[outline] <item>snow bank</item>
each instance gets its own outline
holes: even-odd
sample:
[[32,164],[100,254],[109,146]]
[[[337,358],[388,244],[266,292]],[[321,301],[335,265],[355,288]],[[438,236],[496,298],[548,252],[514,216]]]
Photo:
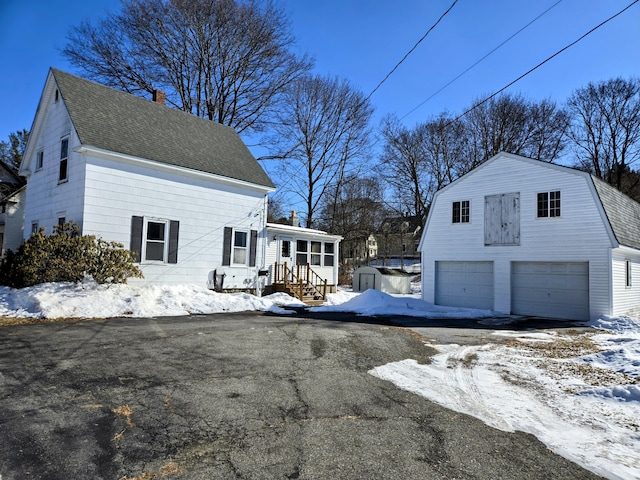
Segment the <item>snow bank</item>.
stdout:
[[240,293],[232,294],[219,293],[194,285],[162,286],[98,285],[92,282],[82,284],[62,283],[44,284],[22,289],[13,289],[6,287],[0,287],[0,316],[35,318],[90,318],[176,316],[194,314],[249,311],[270,311],[278,313],[292,313],[283,309],[279,305],[304,305],[295,299],[284,294],[279,294],[263,297]]
[[340,299],[337,305],[331,303],[331,295],[328,303],[322,306],[310,308],[311,312],[348,312],[366,316],[385,315],[399,315],[415,317],[434,318],[482,318],[494,315],[493,311],[464,308],[437,306],[414,297],[400,295],[394,296],[372,289],[359,294],[343,292],[336,294]]

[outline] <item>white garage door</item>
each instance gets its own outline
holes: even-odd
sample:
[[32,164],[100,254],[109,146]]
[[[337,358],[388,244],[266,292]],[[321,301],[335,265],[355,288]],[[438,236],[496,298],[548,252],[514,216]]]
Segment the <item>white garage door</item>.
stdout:
[[588,263],[522,262],[512,262],[512,270],[511,311],[515,314],[565,319],[584,320],[589,320],[589,272]]
[[437,261],[436,266],[435,299],[435,303],[439,305],[454,306],[492,310],[494,293],[493,282],[493,262],[467,262]]

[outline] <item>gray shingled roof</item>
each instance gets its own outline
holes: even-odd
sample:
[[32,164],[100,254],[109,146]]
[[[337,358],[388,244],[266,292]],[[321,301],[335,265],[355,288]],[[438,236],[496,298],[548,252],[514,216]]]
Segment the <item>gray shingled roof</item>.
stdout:
[[633,248],[640,249],[640,204],[605,182],[592,175],[591,176],[595,187],[615,236],[619,244]]
[[88,146],[226,177],[268,187],[275,186],[235,131],[231,128],[157,103],[86,80],[56,69],[51,69],[60,93],[82,144]]

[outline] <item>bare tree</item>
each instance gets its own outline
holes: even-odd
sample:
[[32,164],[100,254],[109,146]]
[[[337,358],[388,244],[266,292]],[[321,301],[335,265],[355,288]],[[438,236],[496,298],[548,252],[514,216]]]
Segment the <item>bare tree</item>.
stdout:
[[185,111],[232,127],[238,131],[262,131],[269,111],[275,107],[285,86],[308,71],[313,63],[306,57],[299,58],[290,51],[293,43],[285,13],[268,0],[259,3],[251,0],[123,0],[120,13],[110,14],[95,25],[85,22],[71,30],[63,54],[89,77],[104,84],[132,93],[152,94],[157,88],[167,92],[167,103]]
[[384,188],[379,178],[371,175],[363,176],[356,174],[352,174],[345,177],[335,195],[327,196],[322,206],[318,223],[320,227],[332,233],[343,236],[340,252],[341,263],[345,265],[345,259],[363,256],[368,259],[368,237],[375,232],[381,219],[385,215],[384,198]]
[[307,227],[313,227],[315,215],[327,195],[335,191],[344,176],[349,173],[355,160],[365,158],[369,152],[371,132],[369,125],[373,110],[368,101],[361,92],[355,89],[345,80],[319,76],[307,76],[294,82],[286,89],[284,105],[272,127],[275,133],[268,142],[274,158],[282,160],[282,178],[286,179],[281,189],[290,191],[303,200],[306,210],[303,214]]
[[394,192],[392,201],[398,214],[418,217],[422,226],[427,214],[431,200],[436,191],[457,178],[465,170],[466,133],[462,122],[451,119],[445,112],[435,119],[418,125],[413,129],[405,128],[393,115],[384,119],[382,125],[382,136],[385,142],[378,169],[381,174],[385,174]]
[[570,135],[574,143],[577,160],[580,167],[588,171],[624,192],[629,194],[636,190],[640,176],[631,169],[640,157],[640,79],[625,80],[619,78],[597,83],[592,83],[575,91],[568,101],[568,107],[572,115],[572,123]]
[[503,94],[477,106],[464,117],[470,145],[467,155],[467,159],[470,169],[484,162],[501,151],[512,153],[547,162],[552,162],[557,159],[566,146],[566,133],[569,123],[569,115],[550,100],[544,100],[538,103],[527,100],[520,95]]

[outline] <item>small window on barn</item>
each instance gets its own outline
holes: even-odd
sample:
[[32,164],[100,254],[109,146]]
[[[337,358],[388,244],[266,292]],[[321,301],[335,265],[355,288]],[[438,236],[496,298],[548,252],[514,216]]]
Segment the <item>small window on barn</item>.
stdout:
[[537,193],[537,217],[539,218],[560,217],[561,213],[560,191],[553,191],[549,192]]
[[632,266],[631,262],[627,260],[628,261],[625,261],[625,283],[627,288],[631,288],[632,286]]
[[453,202],[452,207],[452,223],[470,223],[470,201],[459,201]]

